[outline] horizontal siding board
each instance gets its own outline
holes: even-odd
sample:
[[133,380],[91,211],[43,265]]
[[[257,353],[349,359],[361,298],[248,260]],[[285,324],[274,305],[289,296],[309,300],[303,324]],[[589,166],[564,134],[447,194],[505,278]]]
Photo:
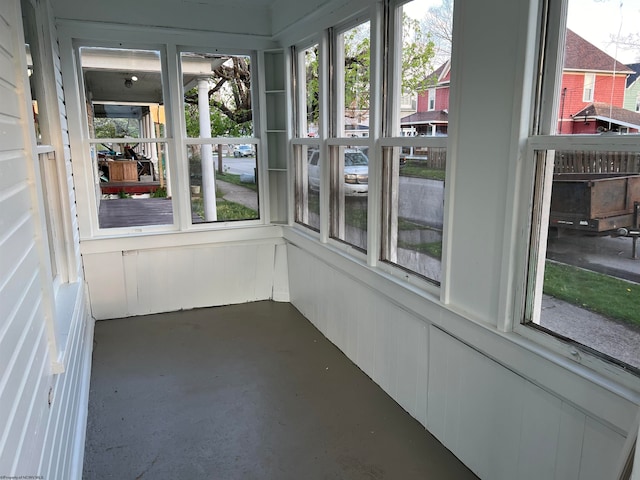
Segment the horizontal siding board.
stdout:
[[12,188],[18,183],[23,183],[27,180],[28,176],[26,165],[26,160],[23,154],[17,151],[13,151],[4,154],[0,154],[0,199],[4,195],[1,193]]
[[[39,286],[35,275],[30,283],[23,285],[25,292],[23,298],[18,299],[13,311],[9,314],[3,316],[1,320],[0,331],[0,365],[8,366],[15,353],[19,340],[23,334],[26,327],[24,319],[28,319],[34,306],[40,302],[39,294],[40,296]],[[4,376],[9,375],[9,371],[5,369],[1,372],[0,381],[0,385],[5,384]]]
[[22,419],[22,424],[16,421],[12,427],[13,432],[9,434],[9,438],[19,439],[15,442],[15,450],[12,454],[14,461],[11,471],[13,475],[33,475],[33,465],[37,465],[39,458],[39,450],[36,446],[42,444],[43,429],[41,424],[43,416],[43,409],[48,408],[47,401],[47,384],[44,374],[48,364],[47,345],[43,323],[37,342],[34,346],[34,350],[30,365],[24,372],[25,382],[25,388],[21,397],[17,402],[17,406],[14,417]]
[[3,285],[5,281],[5,276],[10,274],[16,267],[16,263],[24,256],[25,250],[29,248],[33,242],[34,234],[33,223],[30,216],[25,215],[17,225],[8,232],[3,232],[8,236],[0,236],[0,250],[7,252],[12,252],[12,254],[0,255],[0,285]]
[[34,249],[30,249],[19,264],[16,270],[7,278],[7,282],[0,286],[0,311],[3,319],[8,319],[12,318],[20,307],[22,301],[32,305],[41,299],[39,291],[38,296],[30,295],[25,298],[25,289],[34,282],[38,283],[38,272],[39,260]]
[[0,49],[5,51],[7,53],[11,54],[14,50],[13,35],[12,37],[13,30],[10,23],[15,15],[15,7],[12,1],[4,1],[0,3]]
[[[5,231],[14,229],[16,225],[20,224],[25,213],[30,211],[32,204],[31,198],[26,183],[17,184],[14,189],[0,193],[0,231]],[[4,192],[7,196],[2,198]]]
[[24,147],[23,132],[21,125],[16,120],[12,118],[0,115],[0,152],[9,152],[22,149]]
[[[15,429],[21,427],[21,423],[25,418],[25,408],[29,403],[30,395],[34,387],[35,378],[31,378],[33,362],[38,353],[39,342],[44,331],[44,323],[40,321],[42,313],[40,305],[36,305],[31,314],[7,367],[7,371],[0,383],[0,425],[5,426],[0,436],[0,451],[6,452],[6,448],[15,448],[16,440],[20,434]],[[8,456],[13,459],[14,455]]]
[[6,116],[16,118],[16,119],[20,118],[21,112],[18,94],[17,96],[15,87],[1,83],[0,84],[0,113]]
[[11,72],[13,69],[13,59],[7,55],[4,51],[0,50],[0,76],[4,81],[13,86],[15,82],[10,82],[10,78],[7,78],[7,72]]
[[[47,421],[39,470],[45,478],[74,478],[69,475],[64,477],[58,470],[60,459],[64,457],[68,458],[77,453],[72,450],[76,441],[78,423],[82,424],[84,420],[79,413],[85,411],[87,398],[82,397],[84,389],[83,385],[89,365],[84,363],[88,358],[86,349],[90,349],[90,339],[87,338],[86,331],[87,322],[91,321],[83,307],[75,311],[68,346],[71,350],[65,373],[54,378],[53,389],[54,394],[51,409]],[[77,431],[72,430],[69,438],[63,439],[60,433],[60,426],[65,416],[69,417]],[[61,443],[61,439],[66,441]]]

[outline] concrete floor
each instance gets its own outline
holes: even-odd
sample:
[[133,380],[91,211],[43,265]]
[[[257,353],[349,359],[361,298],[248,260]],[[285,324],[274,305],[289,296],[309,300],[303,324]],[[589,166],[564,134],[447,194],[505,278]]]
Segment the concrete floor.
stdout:
[[96,322],[84,470],[84,479],[213,479],[289,479],[302,480],[325,479],[451,479],[460,480],[477,478],[364,374],[288,303],[260,302],[240,305]]

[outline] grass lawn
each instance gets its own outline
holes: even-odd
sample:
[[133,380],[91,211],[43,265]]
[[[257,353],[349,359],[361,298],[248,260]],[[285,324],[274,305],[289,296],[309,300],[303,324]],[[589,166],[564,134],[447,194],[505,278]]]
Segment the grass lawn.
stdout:
[[407,160],[405,166],[400,169],[400,176],[423,178],[444,181],[445,179],[445,170],[433,169],[427,168],[426,162],[422,162],[417,160]]
[[442,241],[434,242],[416,244],[410,244],[402,242],[398,242],[398,247],[419,252],[427,255],[431,257],[436,259],[441,260],[442,252]]
[[[217,216],[217,221],[246,220],[256,219],[259,218],[258,212],[243,205],[233,202],[223,200],[217,202],[216,206]],[[199,217],[204,219],[204,207],[201,199],[197,198],[192,198],[192,211]]]
[[547,260],[545,269],[543,290],[546,294],[593,312],[601,314],[610,318],[640,325],[640,285],[632,283],[610,276]]
[[220,173],[216,171],[216,180],[220,180],[229,183],[241,186],[252,190],[257,192],[257,183],[246,183],[240,181],[240,175],[234,174],[224,173]]

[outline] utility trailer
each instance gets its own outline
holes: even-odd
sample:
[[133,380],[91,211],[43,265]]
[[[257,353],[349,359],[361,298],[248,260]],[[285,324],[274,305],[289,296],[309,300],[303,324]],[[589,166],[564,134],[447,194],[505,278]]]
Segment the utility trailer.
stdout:
[[561,173],[554,174],[550,214],[550,227],[575,230],[585,233],[601,235],[628,236],[633,238],[633,259],[637,258],[636,249],[637,239],[640,234],[640,174],[618,173]]

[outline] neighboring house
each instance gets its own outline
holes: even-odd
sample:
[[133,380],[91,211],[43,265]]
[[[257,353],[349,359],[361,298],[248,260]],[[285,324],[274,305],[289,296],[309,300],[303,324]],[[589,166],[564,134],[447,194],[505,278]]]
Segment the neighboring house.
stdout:
[[640,63],[626,65],[635,72],[627,77],[624,104],[624,108],[636,112],[640,112]]
[[558,118],[558,134],[574,134],[599,133],[605,131],[636,131],[640,126],[640,115],[631,117],[621,110],[624,103],[627,77],[635,72],[606,53],[568,29],[566,39],[564,66]]
[[[567,30],[566,42],[565,63],[562,80],[558,122],[558,134],[590,134],[608,131],[625,132],[637,132],[640,128],[640,113],[631,113],[626,110],[638,112],[640,108],[640,83],[636,70],[619,62],[570,30]],[[419,94],[417,113],[401,118],[401,129],[411,135],[420,135],[427,136],[447,133],[448,121],[450,77],[450,61],[429,75],[427,82],[431,87]]]
[[427,78],[425,83],[430,87],[418,95],[417,112],[413,114],[406,116],[401,119],[401,128],[404,135],[411,136],[427,136],[446,135],[448,130],[449,88],[450,90],[450,61],[447,61],[431,74]]

